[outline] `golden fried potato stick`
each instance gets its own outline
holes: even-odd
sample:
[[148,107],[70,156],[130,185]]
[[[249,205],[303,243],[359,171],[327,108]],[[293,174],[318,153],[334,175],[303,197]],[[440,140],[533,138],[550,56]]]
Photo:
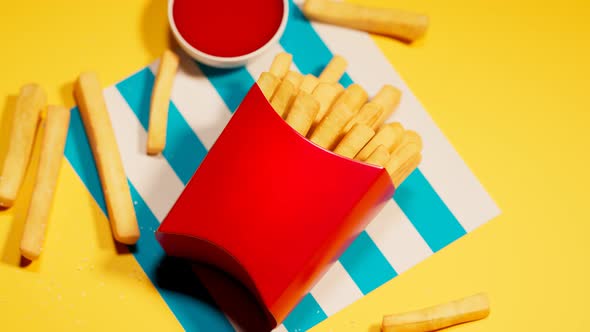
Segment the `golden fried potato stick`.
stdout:
[[394,9],[378,8],[352,4],[345,2],[330,0],[306,0],[303,6],[303,13],[309,19],[350,28],[387,36],[410,42],[420,38],[425,34],[429,24],[429,18],[425,15]]
[[318,78],[313,75],[309,74],[305,76],[304,77],[299,87],[300,91],[303,91],[309,94],[312,94],[314,90],[318,85],[320,81],[319,80]]
[[[390,147],[390,153],[395,154],[397,149],[398,149],[410,143],[415,144],[419,147],[421,151],[423,147],[423,142],[420,135],[416,132],[412,130],[404,130],[401,136],[401,140],[399,140],[398,144],[395,144]],[[401,124],[400,127],[401,129]]]
[[390,158],[390,155],[387,149],[384,145],[379,145],[364,162],[378,166],[385,167]]
[[384,316],[382,324],[382,332],[425,332],[438,330],[455,325],[485,318],[489,315],[490,309],[489,301],[486,294],[480,293],[469,297],[419,310],[394,315]]
[[327,149],[332,150],[343,135],[343,131],[342,130],[345,125],[352,117],[353,113],[347,104],[341,103],[334,106],[322,120],[313,131],[310,137],[311,141],[320,146]]
[[370,102],[364,104],[358,113],[357,112],[345,127],[344,131],[350,130],[354,125],[358,123],[363,124],[370,126],[375,131],[374,125],[378,120],[381,114],[383,109],[380,105]]
[[257,81],[257,84],[261,90],[266,99],[270,101],[276,90],[281,82],[281,80],[270,72],[262,72]]
[[292,62],[292,55],[288,53],[282,52],[276,55],[270,67],[269,72],[279,78],[283,78],[288,72],[291,66]]
[[313,96],[305,92],[300,91],[295,100],[286,118],[286,122],[301,135],[306,136],[319,110],[319,103]]
[[119,242],[126,244],[132,244],[136,243],[140,235],[134,208],[121,158],[99,80],[95,73],[82,73],[74,86],[74,93],[92,150],[101,181],[114,238]]
[[290,81],[285,79],[281,82],[271,100],[271,104],[277,113],[283,118],[287,115],[287,111],[290,109],[293,102],[297,94],[297,90],[294,85]]
[[14,116],[7,152],[0,176],[0,206],[7,208],[13,206],[23,181],[30,160],[36,133],[42,110],[45,106],[47,98],[43,89],[39,86],[35,84],[27,84],[21,88],[15,107]]
[[147,153],[150,155],[158,155],[164,150],[166,143],[166,137],[168,117],[168,111],[173,84],[179,63],[179,56],[170,50],[166,50],[163,54],[155,81],[152,93],[147,142]]
[[[417,166],[421,159],[420,150],[419,146],[415,144],[407,144],[398,150],[396,154],[392,154],[390,159],[387,163],[385,167],[391,178],[393,183],[397,187],[401,184],[400,179],[405,179],[413,169]],[[415,159],[419,159],[416,163]]]
[[314,90],[312,94],[320,104],[320,109],[316,117],[314,124],[316,125],[323,119],[326,114],[330,109],[338,97],[345,89],[339,84],[323,83],[320,82]]
[[319,76],[319,80],[322,82],[333,83],[337,83],[341,78],[344,74],[348,65],[346,59],[341,56],[335,55],[331,60]]
[[290,81],[295,87],[295,88],[299,89],[299,87],[303,81],[304,78],[303,75],[297,72],[293,71],[289,71],[284,78],[284,80]]
[[368,95],[364,88],[358,84],[355,83],[346,88],[344,92],[337,99],[334,104],[343,103],[347,104],[353,113],[357,113],[360,109],[368,100]]
[[383,145],[390,151],[391,147],[396,144],[402,139],[403,131],[403,127],[398,123],[391,123],[383,126],[378,130],[376,134],[358,154],[355,159],[363,161],[367,159],[379,145]]
[[373,128],[375,129],[380,127],[393,113],[399,104],[401,99],[401,91],[394,87],[390,85],[384,85],[370,102],[381,105],[383,107],[383,111],[379,118],[375,123]]
[[40,159],[31,200],[20,245],[20,251],[22,256],[30,260],[35,260],[41,253],[46,231],[47,223],[61,166],[69,126],[70,116],[70,110],[61,106],[49,106],[45,120],[45,128],[42,140],[41,147]]
[[334,150],[334,152],[340,155],[348,158],[353,159],[358,153],[369,141],[375,134],[375,131],[368,126],[364,124],[355,124],[350,131],[347,132],[342,139],[338,144]]
[[405,164],[403,168],[394,173],[391,177],[393,183],[396,188],[400,186],[411,173],[418,167],[422,160],[422,156],[420,152],[420,154],[415,155]]

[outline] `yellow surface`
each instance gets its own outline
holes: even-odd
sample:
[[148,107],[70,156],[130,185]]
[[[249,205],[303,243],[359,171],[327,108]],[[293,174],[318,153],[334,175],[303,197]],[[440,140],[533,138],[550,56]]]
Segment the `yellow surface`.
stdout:
[[[585,0],[540,1],[398,0],[394,6],[427,12],[431,17],[431,26],[426,39],[412,46],[377,37],[380,46],[502,209],[503,215],[407,272],[324,323],[312,331],[377,331],[381,315],[425,306],[482,291],[489,292],[493,313],[484,321],[457,327],[454,331],[590,331],[587,301],[590,296],[588,257],[590,253],[589,171],[590,75],[590,3]],[[74,330],[96,331],[113,330],[177,331],[181,328],[129,253],[116,254],[107,223],[70,166],[64,162],[42,258],[25,268],[19,267],[18,244],[31,188],[30,174],[16,207],[0,213],[0,325],[1,331]],[[0,25],[0,99],[0,161],[4,157],[14,97],[22,83],[34,81],[46,87],[50,102],[72,105],[71,83],[80,71],[97,70],[105,86],[144,66],[161,54],[169,40],[165,18],[165,0],[42,1],[22,0],[3,3]],[[394,5],[388,0],[372,0],[365,3]]]

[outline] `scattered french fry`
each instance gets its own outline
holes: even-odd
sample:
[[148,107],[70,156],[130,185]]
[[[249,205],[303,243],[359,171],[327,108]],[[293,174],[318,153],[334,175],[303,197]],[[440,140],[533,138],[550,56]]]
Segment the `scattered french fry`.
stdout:
[[382,332],[423,332],[439,330],[448,327],[459,324],[482,319],[488,317],[490,310],[489,301],[487,295],[482,293],[447,303],[438,305],[431,307],[406,313],[384,316],[382,324]]
[[400,39],[411,42],[422,37],[425,33],[429,24],[428,16],[394,9],[378,8],[370,7],[332,0],[306,0],[303,6],[303,13],[309,19],[350,28]]
[[364,88],[358,84],[354,83],[356,84],[352,84],[347,88],[344,91],[338,98],[334,104],[343,103],[347,104],[353,113],[357,113],[360,109],[368,100],[368,95]]
[[283,52],[276,55],[269,69],[270,73],[277,77],[282,79],[288,72],[291,66],[292,60],[292,55],[285,52]]
[[14,117],[7,152],[0,177],[0,206],[7,208],[13,206],[23,181],[30,160],[36,133],[42,110],[45,106],[47,98],[45,93],[41,87],[35,84],[29,84],[22,87],[18,96],[14,113]]
[[323,83],[319,83],[317,87],[313,90],[313,95],[320,104],[320,109],[316,117],[315,123],[313,123],[317,125],[323,118],[330,109],[338,97],[345,89],[339,84]]
[[339,143],[335,148],[334,152],[340,155],[348,158],[353,159],[357,154],[369,141],[375,134],[375,131],[368,126],[364,124],[355,124],[350,131],[347,132]]
[[320,81],[319,80],[318,78],[313,75],[309,74],[305,76],[304,77],[299,87],[300,91],[303,91],[309,94],[312,94],[314,90],[318,85]]
[[155,81],[152,93],[147,142],[147,153],[151,155],[156,155],[162,153],[166,144],[166,136],[168,117],[168,111],[173,84],[175,75],[177,71],[179,63],[179,56],[170,50],[166,50],[163,54]]
[[[423,143],[421,138],[419,134],[412,130],[405,130],[402,134],[401,139],[398,144],[395,144],[390,147],[390,153],[395,154],[397,149],[398,149],[408,144],[416,144],[419,148],[421,151],[423,147]],[[401,128],[401,125],[398,127]]]
[[20,251],[22,256],[30,260],[35,260],[41,254],[46,232],[46,227],[52,203],[63,156],[70,118],[70,110],[61,106],[48,106],[45,121],[45,128],[42,140],[41,147],[40,160],[37,172],[32,196],[20,245]]
[[140,235],[134,208],[121,158],[105,102],[101,86],[96,73],[82,73],[76,83],[74,89],[74,93],[79,106],[80,112],[93,153],[102,185],[109,216],[114,237],[117,241],[126,244],[132,244],[136,243]]
[[312,132],[310,139],[311,141],[320,146],[327,149],[332,150],[342,136],[342,130],[345,125],[353,116],[353,112],[346,103],[340,103],[331,108],[331,109]]
[[379,145],[364,162],[378,166],[385,167],[390,158],[390,155],[387,149],[384,145]]
[[287,112],[291,107],[296,96],[297,90],[294,85],[290,81],[285,79],[280,84],[276,91],[271,100],[271,104],[275,110],[281,117],[285,117]]
[[332,59],[324,69],[320,75],[318,79],[322,82],[333,83],[337,83],[341,78],[344,74],[348,65],[347,61],[341,56],[336,55]]
[[384,85],[371,101],[371,102],[383,106],[383,111],[379,118],[375,123],[373,129],[377,128],[381,126],[393,113],[399,104],[401,99],[401,91],[398,89],[390,85]]
[[261,90],[266,99],[270,101],[276,90],[281,82],[281,80],[273,74],[269,72],[264,72],[258,77],[257,84]]
[[357,112],[345,127],[344,131],[350,130],[356,123],[368,125],[375,130],[377,129],[374,126],[377,121],[381,115],[383,108],[378,104],[373,103],[369,102],[362,106],[362,107],[358,113]]
[[299,89],[299,87],[303,81],[303,75],[297,72],[293,71],[289,71],[284,78],[284,80],[290,81],[295,87],[295,88]]
[[391,146],[396,145],[398,141],[402,140],[403,131],[403,127],[398,123],[391,123],[383,126],[378,130],[376,134],[359,153],[356,157],[357,160],[363,161],[367,159],[379,145],[384,145],[390,152]]
[[302,135],[306,136],[319,110],[319,104],[311,94],[300,91],[295,100],[292,107],[287,116],[286,121],[292,128]]

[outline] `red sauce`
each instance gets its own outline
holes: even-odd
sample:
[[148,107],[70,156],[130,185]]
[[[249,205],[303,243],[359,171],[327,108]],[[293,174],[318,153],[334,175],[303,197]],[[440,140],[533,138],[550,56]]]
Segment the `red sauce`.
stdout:
[[175,0],[173,7],[173,16],[177,30],[188,43],[196,49],[210,55],[224,57],[234,57],[248,54],[258,49],[267,43],[276,33],[280,25],[284,9],[282,0],[258,0],[254,1],[242,0]]

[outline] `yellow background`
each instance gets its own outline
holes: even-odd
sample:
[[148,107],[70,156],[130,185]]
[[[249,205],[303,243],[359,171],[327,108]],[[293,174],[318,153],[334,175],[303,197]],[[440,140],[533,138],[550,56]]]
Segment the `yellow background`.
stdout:
[[[412,46],[377,37],[379,45],[502,209],[501,216],[443,250],[314,329],[313,331],[377,331],[382,314],[415,308],[483,291],[490,293],[493,314],[484,321],[457,327],[453,331],[590,331],[587,300],[590,296],[588,257],[590,253],[589,175],[590,69],[590,3],[586,0],[535,1],[531,0],[413,0],[372,0],[367,2],[423,11],[431,15],[431,28],[426,39]],[[70,166],[64,161],[42,259],[24,268],[19,267],[18,244],[32,184],[29,178],[15,208],[0,213],[0,330],[148,330],[180,330],[180,326],[130,254],[116,254],[107,222]],[[40,1],[33,0],[3,1],[0,22],[0,161],[5,154],[14,96],[24,82],[35,81],[46,87],[51,102],[72,106],[71,83],[81,70],[96,70],[106,87],[157,58],[168,42],[164,0]]]

